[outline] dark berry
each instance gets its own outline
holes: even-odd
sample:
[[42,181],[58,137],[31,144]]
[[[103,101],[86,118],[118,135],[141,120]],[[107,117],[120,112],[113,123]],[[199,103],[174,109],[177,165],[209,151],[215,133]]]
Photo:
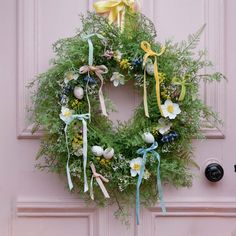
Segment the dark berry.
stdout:
[[163,136],[161,140],[163,143],[171,142],[178,138],[178,135],[176,131],[172,131],[171,133],[164,135]]
[[92,84],[96,84],[97,83],[95,79],[92,77],[88,75],[85,77],[84,76],[84,81],[87,83]]

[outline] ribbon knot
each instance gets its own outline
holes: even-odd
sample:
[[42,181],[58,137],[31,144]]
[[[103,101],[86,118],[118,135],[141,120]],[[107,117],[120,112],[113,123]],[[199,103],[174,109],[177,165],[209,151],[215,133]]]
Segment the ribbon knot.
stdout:
[[136,190],[136,221],[139,226],[140,203],[140,188],[142,181],[142,180],[144,173],[146,161],[147,154],[150,153],[154,156],[155,156],[158,162],[157,171],[157,189],[160,201],[160,204],[163,212],[166,212],[165,205],[163,199],[163,194],[161,185],[160,170],[160,155],[154,150],[158,147],[158,143],[155,141],[150,148],[142,148],[137,150],[137,154],[142,155],[143,155],[143,159],[141,167],[140,172],[137,183]]
[[108,13],[108,19],[110,24],[114,23],[116,21],[119,28],[123,31],[124,27],[124,19],[126,8],[133,10],[134,10],[135,1],[133,0],[111,0],[107,1],[100,1],[93,4],[94,7],[96,12],[101,14]]
[[93,201],[94,199],[93,183],[93,179],[95,178],[97,182],[105,197],[106,198],[110,198],[110,197],[103,183],[104,182],[109,182],[109,180],[100,174],[96,172],[96,169],[93,163],[91,161],[90,166],[93,174],[92,176],[90,184],[90,196]]
[[[96,66],[88,65],[84,65],[86,66],[82,66],[79,70],[79,73],[82,74],[88,73],[89,74],[90,72],[94,72],[99,79],[100,79],[101,83],[99,90],[99,96],[100,104],[102,111],[102,112],[104,116],[108,116],[106,109],[105,102],[102,90],[104,82],[104,80],[102,74],[104,74],[108,73],[108,68],[104,65]],[[89,103],[90,105],[90,102]],[[90,111],[89,112],[90,114]]]
[[180,85],[181,87],[181,92],[179,97],[179,101],[183,101],[185,97],[186,93],[186,85],[188,85],[190,84],[185,81],[187,81],[186,77],[182,78],[183,79],[174,77],[172,80],[172,83],[175,85]]
[[154,150],[158,147],[158,143],[156,142],[154,142],[151,147],[147,148],[141,148],[137,150],[137,154],[142,155],[147,154],[149,152],[153,153]]
[[160,91],[160,84],[158,72],[157,57],[162,55],[165,51],[165,47],[162,47],[160,53],[158,53],[154,51],[151,49],[151,45],[146,41],[142,41],[144,42],[141,42],[141,47],[146,53],[143,58],[144,74],[144,92],[143,96],[144,104],[145,115],[149,118],[149,114],[147,101],[147,97],[146,78],[146,67],[147,61],[149,57],[154,57],[154,75],[156,83],[156,92],[157,104],[161,114],[163,117],[163,113],[161,108]]
[[86,66],[82,66],[79,70],[79,73],[82,74],[93,72],[97,75],[96,76],[100,78],[102,74],[104,74],[108,73],[108,68],[104,65],[97,66],[89,65],[84,65]]

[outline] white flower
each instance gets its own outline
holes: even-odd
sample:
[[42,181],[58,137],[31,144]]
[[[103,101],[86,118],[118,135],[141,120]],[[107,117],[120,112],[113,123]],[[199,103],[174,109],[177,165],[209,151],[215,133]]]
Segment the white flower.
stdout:
[[116,88],[119,84],[124,85],[125,81],[124,80],[124,75],[123,75],[118,72],[113,72],[113,74],[110,80],[111,81],[113,81],[113,84]]
[[83,149],[81,148],[79,148],[74,154],[79,157],[83,155]]
[[130,165],[131,169],[130,172],[132,177],[134,177],[138,174],[140,174],[140,172],[142,164],[143,159],[140,157],[133,159],[130,161]]
[[167,133],[170,129],[172,125],[167,119],[161,118],[158,120],[159,126],[158,125],[159,129],[159,133],[163,134],[162,135]]
[[60,104],[61,103],[62,105],[66,105],[68,103],[69,99],[64,93],[61,98]]
[[114,58],[116,61],[120,61],[122,57],[122,55],[121,51],[117,50],[116,50],[114,54]]
[[64,83],[66,84],[70,82],[72,80],[77,80],[78,78],[78,74],[74,74],[73,72],[67,72],[65,75],[64,79]]
[[145,170],[143,177],[146,181],[147,180],[150,178],[151,174],[148,170]]
[[161,105],[162,110],[163,112],[163,116],[165,117],[169,117],[171,119],[175,119],[178,114],[180,114],[181,111],[178,104],[174,103],[170,100],[169,99],[165,101],[164,105]]
[[63,106],[62,106],[60,115],[60,119],[62,120],[67,124],[71,122],[73,118],[73,110],[70,110],[70,109]]

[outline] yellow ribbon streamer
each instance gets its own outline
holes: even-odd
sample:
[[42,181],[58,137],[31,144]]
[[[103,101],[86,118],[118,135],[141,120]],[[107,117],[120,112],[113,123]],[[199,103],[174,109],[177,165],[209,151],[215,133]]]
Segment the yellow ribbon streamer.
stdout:
[[94,7],[96,12],[100,14],[108,13],[108,19],[110,24],[114,23],[116,21],[119,28],[123,31],[124,27],[124,19],[126,8],[133,10],[134,10],[135,4],[135,0],[110,0],[106,1],[100,1],[93,4]]
[[156,92],[157,104],[161,114],[163,117],[163,113],[161,108],[160,91],[160,80],[158,74],[158,68],[157,61],[157,57],[162,55],[164,53],[165,49],[165,47],[162,47],[160,53],[158,53],[154,52],[151,48],[151,46],[147,41],[143,41],[141,44],[141,47],[146,53],[143,58],[144,72],[144,92],[143,97],[145,114],[148,118],[149,116],[148,105],[147,101],[147,97],[146,78],[146,64],[149,57],[154,57],[154,75],[156,82]]
[[182,79],[174,77],[172,80],[172,83],[175,85],[180,85],[181,87],[181,92],[178,100],[181,101],[183,101],[185,97],[186,93],[186,85],[188,85],[190,84],[186,82],[187,79],[186,78],[182,78]]

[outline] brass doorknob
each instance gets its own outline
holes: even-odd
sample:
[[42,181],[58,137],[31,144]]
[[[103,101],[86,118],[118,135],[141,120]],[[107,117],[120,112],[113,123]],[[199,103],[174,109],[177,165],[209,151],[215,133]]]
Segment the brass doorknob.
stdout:
[[208,165],[207,166],[205,169],[205,175],[207,179],[211,182],[216,182],[220,181],[223,177],[224,176],[224,172],[223,168],[220,164],[216,163],[212,163]]

